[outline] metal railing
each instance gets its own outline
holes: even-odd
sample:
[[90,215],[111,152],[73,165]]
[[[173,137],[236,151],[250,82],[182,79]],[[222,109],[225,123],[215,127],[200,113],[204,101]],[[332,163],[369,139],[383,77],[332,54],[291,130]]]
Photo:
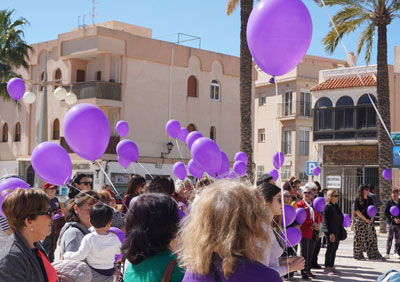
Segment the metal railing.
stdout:
[[104,81],[89,81],[85,82],[78,82],[72,83],[70,86],[64,87],[68,90],[70,90],[72,86],[72,91],[76,94],[78,99],[85,99],[94,98],[105,99],[110,100],[121,101],[121,83],[110,82]]
[[298,101],[294,101],[290,102],[278,103],[278,118],[281,119],[285,118],[306,117],[312,117],[313,112],[311,107],[311,103],[309,102]]

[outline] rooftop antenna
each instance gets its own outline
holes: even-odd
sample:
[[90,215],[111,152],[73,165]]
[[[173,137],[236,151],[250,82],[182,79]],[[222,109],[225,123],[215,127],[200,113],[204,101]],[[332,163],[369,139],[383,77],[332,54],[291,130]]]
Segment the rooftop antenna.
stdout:
[[92,19],[92,23],[94,26],[95,22],[95,19],[99,18],[98,17],[98,15],[96,11],[96,0],[92,0],[92,11],[90,15],[90,16]]

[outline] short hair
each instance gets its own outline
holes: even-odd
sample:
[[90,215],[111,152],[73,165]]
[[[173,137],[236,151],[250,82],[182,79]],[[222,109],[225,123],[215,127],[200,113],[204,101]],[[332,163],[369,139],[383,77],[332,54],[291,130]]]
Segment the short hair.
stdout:
[[398,192],[399,192],[399,188],[393,188],[391,192],[391,193]]
[[277,185],[266,182],[261,183],[263,184],[257,186],[258,189],[263,196],[266,202],[268,203],[272,203],[273,199],[274,196],[280,192],[281,192],[281,190]]
[[96,203],[99,198],[98,193],[90,190],[90,191],[81,192],[77,194],[75,198],[69,200],[65,208],[64,213],[64,217],[66,222],[76,222],[80,223],[79,217],[78,216],[75,212],[74,207],[76,204],[79,208],[80,207],[84,206],[85,204],[92,205]]
[[157,176],[151,181],[148,192],[151,193],[163,193],[171,196],[174,194],[175,190],[175,186],[173,180],[168,176]]
[[99,200],[104,203],[107,204],[109,204],[113,199],[113,198],[110,192],[106,190],[102,190],[102,191],[97,192],[99,196]]
[[294,185],[299,184],[301,184],[301,181],[299,179],[295,179],[293,182]]
[[305,189],[311,189],[311,190],[315,188],[315,183],[311,182],[309,182],[305,184]]
[[138,174],[133,174],[135,175],[132,175],[130,180],[129,181],[127,188],[125,192],[124,197],[126,196],[130,196],[134,197],[140,194],[137,193],[138,187],[145,186],[146,181],[144,177]]
[[[12,230],[21,231],[25,224],[25,219],[27,218],[33,220],[42,213],[48,212],[49,206],[49,199],[47,195],[43,190],[35,188],[30,189],[26,189],[18,188],[10,193],[3,201],[2,206],[3,212],[7,219],[8,223]],[[7,190],[3,192],[7,193]]]
[[90,221],[94,228],[102,228],[106,226],[111,221],[113,216],[113,212],[112,208],[102,203],[99,203],[91,207],[90,214]]
[[122,249],[124,256],[134,265],[138,264],[144,260],[160,252],[168,250],[169,244],[176,236],[178,229],[179,222],[178,211],[178,207],[175,201],[169,196],[164,193],[150,193],[138,197],[133,206],[129,209],[126,220],[126,237]]
[[192,184],[190,180],[191,179],[186,178],[183,180],[177,179],[175,182],[175,192],[179,194],[186,185],[189,184],[191,185]]
[[214,183],[212,179],[211,179],[207,176],[203,176],[203,177],[197,180],[196,184],[196,188],[199,188],[208,186]]

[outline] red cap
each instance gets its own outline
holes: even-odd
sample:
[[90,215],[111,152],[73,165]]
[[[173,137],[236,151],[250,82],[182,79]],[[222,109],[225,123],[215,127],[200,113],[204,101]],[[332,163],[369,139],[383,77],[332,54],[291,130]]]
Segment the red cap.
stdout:
[[57,186],[47,182],[44,184],[44,189],[48,189],[57,188]]

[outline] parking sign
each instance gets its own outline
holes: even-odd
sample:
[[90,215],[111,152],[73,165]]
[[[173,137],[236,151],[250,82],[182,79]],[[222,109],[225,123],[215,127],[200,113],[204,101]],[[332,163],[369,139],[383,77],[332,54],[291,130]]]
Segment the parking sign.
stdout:
[[307,161],[307,170],[306,174],[309,176],[313,176],[314,174],[314,169],[318,166],[318,162],[313,162],[309,161],[308,163]]

